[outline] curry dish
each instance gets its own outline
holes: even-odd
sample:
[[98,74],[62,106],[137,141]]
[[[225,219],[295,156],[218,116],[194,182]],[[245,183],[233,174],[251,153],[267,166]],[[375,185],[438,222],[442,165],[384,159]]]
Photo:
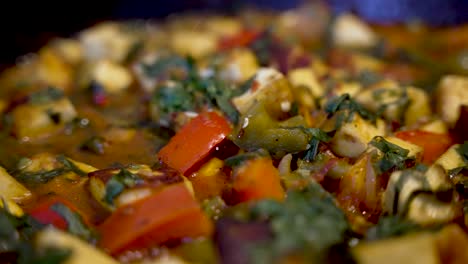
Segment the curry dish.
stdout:
[[35,53],[19,58],[17,64],[0,74],[0,263],[393,263],[468,263],[468,26],[434,29],[416,21],[406,25],[390,26],[369,25],[352,14],[333,16],[323,6],[314,4],[281,13],[248,10],[235,17],[206,14],[188,14],[171,17],[162,22],[134,21],[101,23],[77,33],[73,38],[55,38]]

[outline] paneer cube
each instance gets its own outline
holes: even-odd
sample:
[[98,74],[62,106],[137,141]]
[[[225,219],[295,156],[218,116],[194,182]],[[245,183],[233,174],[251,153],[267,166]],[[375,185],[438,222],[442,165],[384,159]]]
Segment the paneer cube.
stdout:
[[132,76],[128,69],[116,63],[112,62],[108,60],[101,60],[94,65],[92,73],[91,79],[102,85],[104,89],[107,93],[114,94],[119,93],[123,91],[129,87],[133,80]]
[[[340,156],[352,158],[356,158],[364,152],[367,148],[368,143],[376,136],[384,136],[385,132],[384,127],[378,124],[376,126],[365,120],[357,114],[355,114],[353,120],[350,122],[343,123],[341,127],[337,131],[334,136],[331,142],[331,146],[334,153]],[[381,123],[384,121],[381,120],[377,123]]]
[[332,36],[334,45],[343,47],[356,48],[361,48],[370,47],[376,44],[378,40],[377,36],[370,27],[370,26],[366,24],[357,17],[353,15],[349,14],[343,14],[338,17],[335,22],[332,29]]
[[31,192],[8,173],[4,168],[0,166],[0,196],[5,198],[9,200],[18,201],[26,198],[30,196],[31,196]]
[[460,146],[459,144],[454,144],[456,145],[453,145],[443,154],[435,161],[435,164],[439,164],[440,165],[447,171],[460,167],[467,165],[464,159],[457,150]]
[[40,104],[29,103],[18,106],[13,110],[12,114],[14,121],[13,127],[15,135],[20,139],[25,140],[30,140],[52,134],[63,128],[66,123],[71,121],[78,115],[74,107],[68,98],[64,97],[63,98],[53,101]]
[[442,78],[436,91],[435,95],[437,99],[436,105],[438,113],[443,120],[451,127],[456,123],[460,115],[460,107],[463,105],[468,105],[468,77],[453,75],[449,75]]
[[176,31],[171,34],[170,39],[170,44],[172,48],[176,53],[184,55],[188,55],[196,58],[200,58],[212,53],[216,51],[218,46],[218,39],[216,35],[212,33],[205,31],[200,32],[192,30],[182,29]]
[[287,112],[291,109],[293,98],[289,83],[283,74],[272,68],[262,68],[257,72],[252,86],[248,91],[241,95],[232,99],[233,104],[240,113],[244,114],[255,104],[260,101],[264,101],[268,112],[274,117],[278,117]]
[[317,79],[317,77],[312,68],[306,67],[304,68],[300,68],[294,69],[288,72],[288,79],[292,85],[296,87],[299,86],[304,86],[308,88],[313,96],[316,98],[318,98],[323,95],[324,91],[324,89]]
[[257,71],[259,67],[257,60],[254,54],[250,50],[246,49],[235,49],[229,54],[227,58],[227,63],[223,67],[221,71],[220,76],[224,79],[236,82],[243,82],[254,76]]
[[430,100],[428,94],[423,90],[419,88],[413,87],[407,87],[407,94],[410,101],[408,105],[404,114],[404,120],[406,125],[412,125],[416,123],[424,118],[430,117],[432,113],[430,104]]
[[119,62],[123,61],[127,56],[129,51],[136,41],[135,37],[127,31],[121,30],[119,23],[110,22],[102,23],[83,31],[79,35],[79,40],[83,48],[85,60],[96,61],[103,59],[108,59],[112,61]]
[[72,83],[73,74],[73,70],[70,65],[51,48],[49,47],[45,47],[39,51],[36,69],[36,74],[37,80],[46,84],[65,90],[69,89]]

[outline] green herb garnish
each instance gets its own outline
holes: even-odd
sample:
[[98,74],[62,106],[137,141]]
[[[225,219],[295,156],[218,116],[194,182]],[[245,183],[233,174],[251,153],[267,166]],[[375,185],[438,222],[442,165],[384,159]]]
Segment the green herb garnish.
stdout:
[[324,108],[325,112],[330,115],[334,114],[338,114],[335,125],[335,129],[337,129],[341,126],[343,122],[351,122],[355,113],[358,113],[361,117],[374,123],[377,119],[378,116],[374,114],[366,109],[360,104],[353,99],[351,97],[349,94],[343,94],[343,95],[331,98],[326,104]]
[[88,174],[76,166],[73,162],[68,159],[63,155],[59,155],[56,157],[57,161],[58,161],[63,164],[64,168],[68,170],[69,171],[73,172],[78,175],[83,177],[88,175]]
[[347,220],[342,210],[336,206],[331,195],[324,190],[317,184],[312,184],[301,191],[289,191],[285,201],[281,203],[273,200],[264,200],[257,203],[251,210],[253,220],[260,221],[268,221],[275,239],[252,246],[252,251],[253,263],[275,263],[275,261],[291,254],[298,254],[309,260],[317,260],[325,258],[324,252],[332,246],[344,242],[349,228]]
[[104,201],[109,204],[114,205],[113,199],[122,193],[126,186],[127,187],[131,188],[137,185],[141,180],[139,176],[125,169],[121,169],[116,175],[112,176],[106,184],[106,188],[105,192]]
[[375,136],[369,143],[378,149],[383,152],[383,156],[377,163],[379,169],[381,173],[386,172],[393,168],[402,169],[407,168],[407,161],[414,160],[414,158],[408,156],[409,150],[403,148],[386,140],[380,136]]

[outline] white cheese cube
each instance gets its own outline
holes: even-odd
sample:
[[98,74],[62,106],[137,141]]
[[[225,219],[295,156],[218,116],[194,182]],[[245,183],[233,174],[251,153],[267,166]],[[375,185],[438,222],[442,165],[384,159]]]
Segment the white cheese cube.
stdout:
[[449,75],[442,78],[436,91],[437,105],[437,111],[441,118],[451,127],[456,123],[459,117],[460,113],[460,105],[468,105],[468,77],[453,75]]
[[357,48],[370,47],[376,44],[378,40],[377,36],[369,26],[357,17],[351,14],[343,14],[338,17],[335,22],[332,29],[332,33],[333,43],[338,46],[345,47]]
[[[376,136],[384,136],[385,132],[383,126],[378,125],[376,126],[365,120],[356,113],[352,121],[343,123],[342,125],[335,134],[331,142],[331,146],[333,151],[338,155],[351,158],[356,158],[364,152],[367,148],[368,143]],[[379,123],[383,122],[381,119]]]

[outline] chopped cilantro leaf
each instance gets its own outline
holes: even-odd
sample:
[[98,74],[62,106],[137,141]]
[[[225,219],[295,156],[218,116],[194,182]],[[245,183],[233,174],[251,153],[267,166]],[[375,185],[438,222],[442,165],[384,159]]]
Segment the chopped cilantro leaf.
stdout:
[[106,188],[105,192],[104,201],[109,204],[114,205],[113,199],[122,193],[125,187],[133,187],[138,184],[141,179],[136,175],[125,169],[121,169],[116,175],[112,176],[106,184]]
[[406,162],[412,160],[413,158],[408,156],[409,150],[403,148],[386,140],[380,136],[376,136],[371,140],[370,144],[378,149],[383,152],[383,156],[377,163],[379,169],[381,173],[386,172],[393,168],[402,169],[406,168],[407,164]]
[[351,97],[349,94],[342,94],[344,95],[334,97],[329,100],[326,104],[324,108],[325,112],[330,115],[335,114],[339,114],[336,120],[335,129],[337,129],[341,126],[343,122],[348,122],[352,121],[354,113],[358,113],[362,118],[372,121],[370,122],[375,122],[378,116],[364,108],[364,107],[353,99]]
[[17,175],[15,175],[15,178],[24,183],[26,183],[30,185],[41,184],[46,183],[58,176],[59,176],[67,172],[66,168],[60,167],[62,168],[59,168],[47,171],[43,171],[43,170],[35,172],[28,172],[30,171],[21,172]]
[[[78,168],[75,164],[62,155],[59,155],[55,158],[64,166],[47,171],[43,170],[37,171],[21,171],[15,175],[15,178],[24,183],[30,185],[43,184],[48,182],[55,178],[68,172],[73,172],[80,176],[87,176],[87,173]],[[30,164],[31,160],[27,158],[23,158],[18,161],[17,168],[18,170],[22,170],[26,168]]]
[[310,139],[309,146],[306,151],[304,158],[307,161],[313,161],[318,153],[318,149],[320,142],[324,142],[325,143],[330,142],[331,138],[327,133],[322,130],[318,128],[295,127],[294,127],[288,127],[285,129],[299,129],[306,133]]
[[252,209],[252,215],[254,220],[259,221],[265,220],[269,222],[271,228],[274,235],[274,239],[252,247],[253,263],[272,263],[279,258],[287,256],[291,254],[298,254],[310,259],[317,260],[326,257],[322,255],[328,249],[332,246],[341,243],[345,240],[349,226],[343,211],[336,206],[331,196],[317,184],[312,184],[301,191],[289,191],[286,200],[282,203],[271,200],[264,200],[257,203]]
[[464,143],[460,145],[457,149],[458,153],[462,156],[466,163],[468,163],[468,141],[465,141]]
[[112,177],[106,184],[105,194],[104,199],[105,202],[109,204],[113,204],[113,199],[121,193],[122,193],[125,188],[124,184]]
[[83,177],[83,176],[87,176],[87,173],[82,170],[76,166],[73,162],[68,159],[63,155],[60,155],[56,157],[57,161],[58,161],[63,164],[64,168],[75,173],[76,174]]

